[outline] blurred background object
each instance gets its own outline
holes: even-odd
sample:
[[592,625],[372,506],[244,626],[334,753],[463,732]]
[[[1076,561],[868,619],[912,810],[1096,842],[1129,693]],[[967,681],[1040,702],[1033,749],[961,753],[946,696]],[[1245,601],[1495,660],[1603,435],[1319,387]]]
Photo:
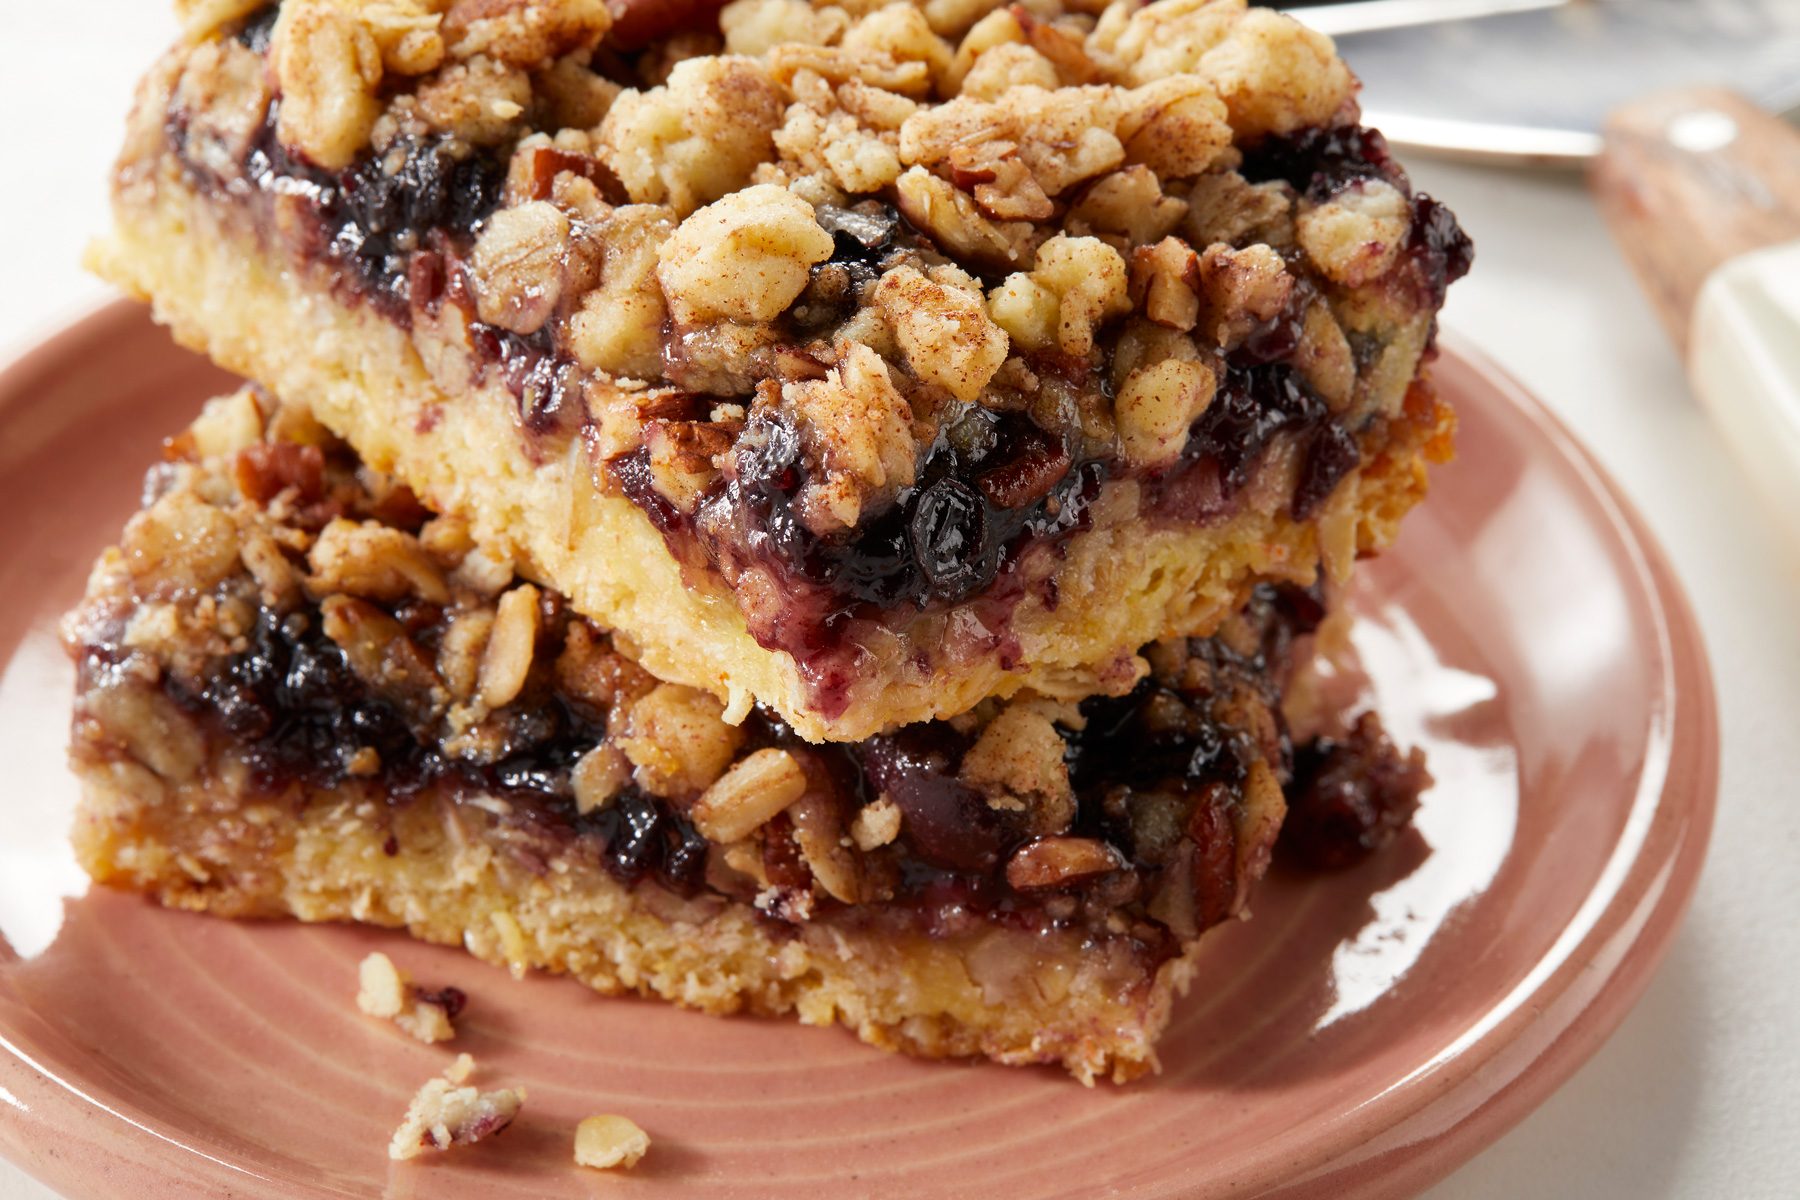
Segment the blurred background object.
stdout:
[[1703,88],[1659,92],[1617,108],[1608,121],[1590,180],[1603,217],[1684,359],[1695,392],[1750,478],[1800,545],[1800,131],[1729,89]]
[[1467,158],[1579,164],[1600,152],[1602,125],[1610,111],[1648,92],[1702,85],[1728,85],[1770,111],[1785,112],[1800,104],[1800,0],[1349,0],[1337,3],[1276,5],[1335,38],[1344,56],[1364,81],[1363,103],[1368,123],[1380,127],[1397,146]]

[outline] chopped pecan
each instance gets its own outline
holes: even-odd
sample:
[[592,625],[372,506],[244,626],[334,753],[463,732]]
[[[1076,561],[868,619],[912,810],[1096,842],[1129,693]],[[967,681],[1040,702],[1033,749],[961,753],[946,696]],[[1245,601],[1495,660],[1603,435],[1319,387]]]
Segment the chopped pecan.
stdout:
[[1031,891],[1073,886],[1119,869],[1126,865],[1123,857],[1116,849],[1097,839],[1077,837],[1050,836],[1036,839],[1017,850],[1006,864],[1005,874],[1008,885],[1017,891]]

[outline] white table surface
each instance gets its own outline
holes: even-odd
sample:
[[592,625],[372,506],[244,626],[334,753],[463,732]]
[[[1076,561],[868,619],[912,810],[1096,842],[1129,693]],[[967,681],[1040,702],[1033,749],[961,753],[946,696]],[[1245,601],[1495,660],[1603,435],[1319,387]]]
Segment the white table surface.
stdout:
[[[1709,862],[1685,926],[1642,1001],[1607,1045],[1534,1115],[1430,1193],[1432,1200],[1727,1198],[1800,1197],[1800,801],[1800,552],[1761,511],[1686,388],[1679,365],[1575,179],[1414,162],[1415,181],[1453,205],[1479,246],[1475,273],[1453,289],[1444,324],[1488,351],[1561,414],[1626,488],[1670,553],[1700,615],[1718,683],[1723,729],[1723,773],[1718,820]],[[105,177],[134,79],[172,32],[165,0],[85,0],[77,5],[0,0],[0,226],[8,235],[0,298],[0,359],[108,295],[77,263],[84,239],[105,221]],[[0,1200],[53,1200],[52,1193],[0,1162]]]

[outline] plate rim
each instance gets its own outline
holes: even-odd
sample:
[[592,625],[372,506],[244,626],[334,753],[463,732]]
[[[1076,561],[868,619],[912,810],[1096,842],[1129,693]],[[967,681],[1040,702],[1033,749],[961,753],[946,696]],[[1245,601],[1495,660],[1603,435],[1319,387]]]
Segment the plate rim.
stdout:
[[[1527,975],[1442,1053],[1350,1111],[1351,1119],[1314,1139],[1264,1195],[1356,1198],[1413,1194],[1442,1179],[1514,1127],[1599,1050],[1641,996],[1668,951],[1693,894],[1711,837],[1719,782],[1718,716],[1714,681],[1700,626],[1674,567],[1628,496],[1561,419],[1504,368],[1462,334],[1444,332],[1441,361],[1477,376],[1573,470],[1631,567],[1623,582],[1645,600],[1657,640],[1656,771],[1647,757],[1622,835],[1574,914]],[[101,1176],[131,1177],[145,1170],[147,1150],[169,1144],[209,1164],[209,1179],[184,1176],[188,1195],[225,1196],[266,1175],[188,1144],[183,1128],[107,1099],[43,1068],[0,1027],[0,1155],[61,1193]],[[149,320],[143,304],[119,298],[47,335],[0,368],[0,423],[18,398],[76,352],[99,351],[124,327]],[[1595,951],[1611,943],[1628,920],[1636,925],[1616,948],[1621,952],[1584,995],[1576,995]],[[81,1167],[44,1143],[72,1133],[106,1160],[99,1170]],[[1528,1037],[1532,1007],[1544,1013],[1572,1000],[1578,1007],[1551,1020],[1547,1036]],[[1447,1110],[1458,1114],[1448,1123],[1431,1117]],[[1539,978],[1560,947],[1561,957]],[[342,1193],[316,1188],[320,1197]]]

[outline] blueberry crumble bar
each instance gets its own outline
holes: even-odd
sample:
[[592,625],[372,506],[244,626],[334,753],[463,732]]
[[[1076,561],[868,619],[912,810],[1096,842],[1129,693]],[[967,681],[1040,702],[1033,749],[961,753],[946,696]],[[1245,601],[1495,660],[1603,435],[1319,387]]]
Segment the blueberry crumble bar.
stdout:
[[[1204,971],[1204,930],[1245,910],[1291,804],[1314,815],[1305,850],[1356,855],[1401,825],[1426,777],[1366,720],[1351,740],[1293,747],[1279,702],[1302,636],[1324,616],[1315,591],[1265,584],[1208,639],[1167,639],[1143,650],[1148,674],[1124,694],[1069,701],[1029,692],[853,743],[809,744],[771,708],[732,724],[711,692],[654,678],[557,592],[525,580],[474,541],[463,517],[432,514],[393,476],[367,466],[308,412],[249,388],[213,401],[147,476],[144,506],[95,565],[85,598],[63,629],[79,671],[71,756],[84,788],[73,841],[96,880],[149,893],[166,905],[230,916],[359,921],[398,927],[512,967],[563,971],[604,992],[639,991],[716,1014],[744,1010],[847,1025],[870,1043],[929,1056],[980,1055],[1008,1063],[1058,1062],[1084,1081],[1146,1071],[1174,996]],[[405,1015],[422,996],[389,963],[363,970],[369,1011]],[[422,999],[460,1009],[452,988]]]
[[[642,667],[724,717],[738,744],[857,742],[1030,694],[1012,722],[1108,694],[1127,703],[1163,671],[1140,647],[1214,635],[1265,585],[1308,587],[1386,545],[1448,448],[1454,419],[1425,376],[1444,290],[1469,267],[1471,247],[1448,210],[1412,187],[1377,132],[1360,126],[1354,79],[1323,36],[1241,0],[918,0],[737,0],[729,5],[631,3],[620,16],[599,0],[186,0],[184,38],[143,81],[114,183],[115,231],[92,254],[98,269],[151,302],[182,340],[297,402],[464,535],[496,578],[527,577],[548,628],[583,618],[611,630]],[[797,1003],[792,984],[765,983],[759,1004]]]

